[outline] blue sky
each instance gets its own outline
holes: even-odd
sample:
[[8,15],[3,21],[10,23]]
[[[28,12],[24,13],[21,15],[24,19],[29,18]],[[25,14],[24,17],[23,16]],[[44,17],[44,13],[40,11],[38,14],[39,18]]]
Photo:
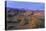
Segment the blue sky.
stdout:
[[20,8],[32,9],[44,9],[44,3],[32,2],[25,2],[13,1],[7,1],[7,7],[14,8],[18,8],[22,9]]

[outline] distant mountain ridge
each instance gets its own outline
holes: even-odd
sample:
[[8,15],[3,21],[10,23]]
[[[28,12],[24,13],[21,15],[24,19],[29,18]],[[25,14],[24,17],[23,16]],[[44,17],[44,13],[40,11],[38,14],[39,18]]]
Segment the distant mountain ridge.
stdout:
[[36,10],[32,9],[27,9],[21,8],[23,9],[15,8],[6,7],[7,10],[18,10],[23,11],[21,10],[25,11],[23,10],[28,11],[44,11],[44,9],[34,9]]

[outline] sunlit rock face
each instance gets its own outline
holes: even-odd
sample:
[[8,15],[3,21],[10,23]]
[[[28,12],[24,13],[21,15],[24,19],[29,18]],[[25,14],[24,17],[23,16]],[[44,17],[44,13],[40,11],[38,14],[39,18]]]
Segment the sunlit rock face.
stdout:
[[44,12],[42,11],[36,11],[34,14],[34,15],[39,16],[44,16]]
[[23,14],[26,16],[28,16],[32,15],[32,11],[27,11]]

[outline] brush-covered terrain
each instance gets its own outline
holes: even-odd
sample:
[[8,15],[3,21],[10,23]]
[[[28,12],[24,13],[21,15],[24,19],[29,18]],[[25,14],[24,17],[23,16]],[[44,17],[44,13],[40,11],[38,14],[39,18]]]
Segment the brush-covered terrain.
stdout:
[[44,28],[45,19],[44,16],[45,18],[44,14],[44,10],[28,10],[20,9],[14,8],[16,9],[8,8],[6,10],[6,28],[7,30],[11,30],[22,29],[35,29],[40,28]]

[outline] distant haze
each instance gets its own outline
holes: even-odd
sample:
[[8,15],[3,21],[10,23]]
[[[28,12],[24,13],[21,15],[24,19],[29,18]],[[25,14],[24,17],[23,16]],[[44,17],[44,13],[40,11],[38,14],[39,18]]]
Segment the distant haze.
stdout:
[[36,2],[38,3],[34,2],[24,2],[12,1],[7,1],[7,7],[13,8],[17,8],[22,9],[22,8],[27,9],[35,10],[36,9],[41,10],[39,9],[44,9],[44,3],[40,3]]

